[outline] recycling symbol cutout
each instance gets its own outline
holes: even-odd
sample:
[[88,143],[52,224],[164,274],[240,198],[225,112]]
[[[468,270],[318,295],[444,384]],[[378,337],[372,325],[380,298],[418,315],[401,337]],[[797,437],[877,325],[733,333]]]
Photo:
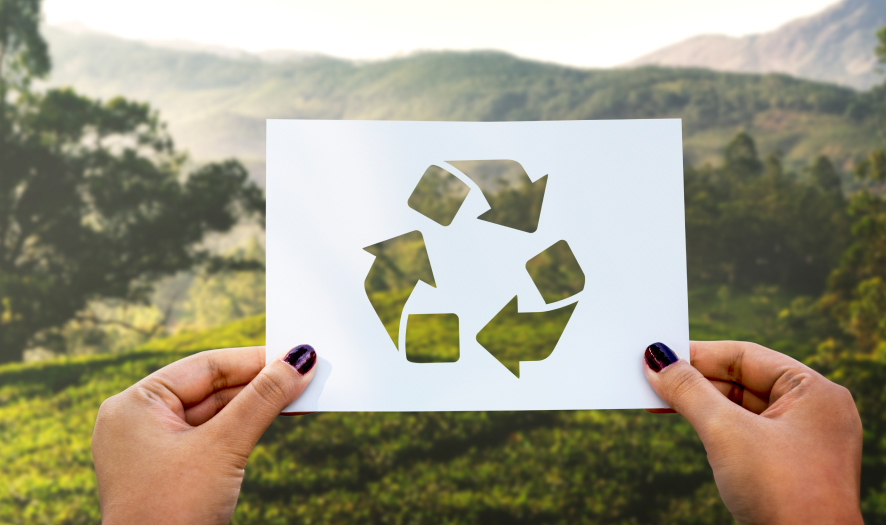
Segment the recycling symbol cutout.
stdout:
[[[477,185],[490,208],[476,219],[532,235],[538,228],[548,178],[547,174],[533,182],[520,164],[512,160],[463,160],[442,162],[451,169],[432,164],[427,168],[408,199],[407,206],[443,227],[451,225],[472,188],[452,172],[457,172]],[[422,233],[416,230],[363,248],[375,257],[364,284],[369,301],[391,339],[395,350],[399,350],[400,325],[406,303],[420,280],[436,288],[433,270]],[[552,354],[577,305],[577,300],[552,310],[533,312],[519,312],[516,294],[476,335],[476,342],[516,377],[520,378],[520,362],[544,360]],[[458,316],[454,313],[408,314],[406,323],[405,352],[407,360],[413,363],[450,363],[458,361],[460,353]],[[573,298],[584,289],[585,276],[567,241],[560,240],[527,261],[524,266],[545,303],[550,304]]]

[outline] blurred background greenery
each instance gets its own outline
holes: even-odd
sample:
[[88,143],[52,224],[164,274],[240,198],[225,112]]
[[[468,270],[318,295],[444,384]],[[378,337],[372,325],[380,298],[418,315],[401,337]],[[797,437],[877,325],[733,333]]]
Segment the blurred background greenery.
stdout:
[[[154,47],[101,34],[69,32],[40,25],[40,0],[0,0],[0,362],[0,473],[0,523],[95,523],[100,518],[89,446],[95,415],[102,400],[173,360],[203,349],[264,343],[264,117],[466,120],[513,120],[680,117],[684,124],[685,190],[691,337],[753,340],[796,357],[852,390],[866,427],[861,502],[867,523],[886,523],[886,203],[884,199],[886,83],[861,90],[777,74],[738,74],[699,69],[649,66],[591,71],[529,61],[495,52],[438,52],[360,63],[313,55],[270,62]],[[375,414],[322,414],[276,421],[251,456],[235,523],[343,522],[418,523],[729,523],[699,440],[678,416],[631,411]],[[378,289],[377,303],[390,310],[400,303],[399,291]],[[886,60],[886,32],[879,32],[881,46],[870,54]],[[876,0],[848,0],[842,4],[877,6]]]

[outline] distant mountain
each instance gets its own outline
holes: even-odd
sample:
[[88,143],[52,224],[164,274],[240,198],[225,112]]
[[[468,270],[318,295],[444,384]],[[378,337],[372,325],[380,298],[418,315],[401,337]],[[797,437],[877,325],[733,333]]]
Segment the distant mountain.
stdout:
[[[261,60],[270,62],[293,61],[309,57],[323,56],[315,51],[281,50],[268,50],[254,53],[237,48],[208,43],[204,43],[183,39],[145,39],[129,41],[144,44],[151,47],[195,53],[209,54],[227,58],[242,60]],[[44,25],[41,29],[44,34],[49,33],[49,39],[61,37],[59,33],[71,36],[89,36],[117,40],[112,34],[92,28],[79,21],[57,23],[48,27]]]
[[739,38],[717,35],[698,36],[664,48],[629,62],[626,66],[654,65],[678,67],[701,67],[724,71],[763,73],[779,72],[810,79],[829,82],[865,89],[882,82],[885,78],[878,72],[874,51],[877,44],[875,35],[878,29],[886,25],[886,0],[843,0],[813,16],[796,20],[767,33]]
[[181,39],[171,39],[167,40],[143,40],[137,41],[152,47],[182,51],[186,52],[216,55],[221,57],[242,60],[258,60],[270,62],[277,62],[294,61],[321,56],[321,53],[290,50],[268,50],[254,53],[235,48],[211,44],[207,44]]
[[807,163],[823,152],[846,164],[877,145],[884,95],[859,94],[850,89],[777,75],[729,74],[703,70],[644,67],[636,69],[586,70],[524,60],[502,53],[424,53],[389,60],[359,63],[320,56],[298,56],[275,61],[159,47],[100,34],[49,27],[45,31],[54,64],[48,85],[69,85],[90,96],[105,99],[119,95],[152,103],[168,123],[178,145],[187,148],[198,161],[235,156],[246,162],[256,179],[264,179],[265,120],[269,118],[502,121],[525,120],[657,118],[682,117],[686,160],[693,163],[716,160],[726,142],[740,129],[752,132],[764,153],[779,150],[790,164]]

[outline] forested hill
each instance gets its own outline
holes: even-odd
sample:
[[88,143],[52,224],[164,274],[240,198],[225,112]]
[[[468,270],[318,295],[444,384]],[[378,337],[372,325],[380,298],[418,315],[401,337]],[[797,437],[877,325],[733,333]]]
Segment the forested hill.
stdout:
[[636,69],[586,70],[528,61],[498,52],[428,53],[381,61],[359,63],[317,56],[274,63],[246,55],[234,58],[205,53],[159,48],[96,33],[74,33],[51,27],[46,30],[54,64],[50,85],[69,85],[86,94],[105,98],[120,95],[153,103],[170,124],[175,139],[201,160],[238,155],[261,177],[264,167],[264,127],[266,118],[461,120],[613,119],[678,117],[683,119],[686,161],[695,162],[713,159],[739,128],[754,134],[763,153],[780,150],[789,163],[804,163],[823,152],[842,164],[872,149],[877,142],[883,96],[777,75],[726,74],[704,70],[647,67]]

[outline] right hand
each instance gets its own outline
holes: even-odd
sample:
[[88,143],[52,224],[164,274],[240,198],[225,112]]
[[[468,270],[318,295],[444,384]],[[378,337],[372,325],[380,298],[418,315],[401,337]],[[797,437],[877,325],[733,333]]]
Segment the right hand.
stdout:
[[659,342],[647,348],[644,364],[647,379],[662,399],[694,427],[704,445],[722,500],[738,523],[863,523],[859,507],[862,442],[862,424],[850,392],[790,357],[752,343],[738,342],[692,342],[690,364]]

